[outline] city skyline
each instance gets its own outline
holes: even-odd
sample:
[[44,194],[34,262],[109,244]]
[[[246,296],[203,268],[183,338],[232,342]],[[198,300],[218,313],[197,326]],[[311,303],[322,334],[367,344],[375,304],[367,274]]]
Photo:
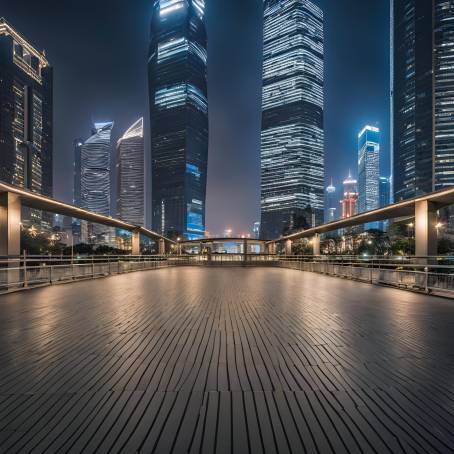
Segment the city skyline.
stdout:
[[[146,72],[146,55],[149,37],[149,21],[151,17],[149,2],[139,1],[135,8],[126,7],[119,2],[106,20],[105,30],[101,31],[95,26],[96,19],[86,18],[86,35],[101,33],[91,53],[86,54],[86,46],[70,41],[77,24],[45,2],[38,8],[34,5],[27,5],[34,17],[59,17],[45,33],[21,15],[21,0],[14,7],[8,4],[3,14],[41,48],[45,48],[48,56],[59,70],[55,76],[56,139],[55,144],[55,184],[57,198],[72,201],[72,189],[65,184],[72,175],[72,166],[68,166],[75,137],[84,137],[93,120],[112,118],[116,123],[113,133],[113,142],[140,114],[148,118]],[[259,151],[261,60],[261,24],[263,12],[261,2],[228,2],[212,1],[207,8],[210,102],[210,154],[208,170],[207,230],[221,232],[225,225],[233,225],[237,231],[250,231],[252,223],[259,218]],[[388,120],[386,96],[388,92],[389,26],[389,9],[348,0],[350,16],[336,2],[314,1],[325,11],[326,31],[326,142],[327,164],[325,184],[331,175],[337,187],[349,168],[354,168],[356,131],[365,123],[378,124],[383,131],[383,152],[388,155],[387,138]],[[377,67],[368,76],[369,86],[373,88],[366,94],[358,84],[360,77],[357,64],[351,57],[351,45],[360,52],[366,48],[374,51],[378,59]],[[112,55],[102,44],[120,19],[121,14],[124,25],[132,32],[120,42],[114,37],[114,47],[123,53],[126,64],[116,72],[107,70],[116,66],[117,54]],[[366,12],[370,11],[367,28],[362,24],[353,32],[360,36],[366,29],[375,31],[361,41],[343,32],[337,19],[354,21]],[[69,50],[75,61],[86,60],[86,67],[92,68],[90,74],[82,72],[64,58]],[[85,7],[82,1],[72,12],[76,22]],[[228,56],[233,63],[226,72],[224,59]],[[338,156],[344,166],[335,165],[332,158]],[[68,101],[73,108],[69,111],[61,110]],[[346,86],[346,90],[338,91],[333,88],[339,84]],[[61,38],[57,44],[51,37],[58,33]],[[146,144],[149,140],[147,120],[145,127]],[[65,87],[70,85],[75,88],[69,93]],[[218,206],[224,207],[221,214],[217,213]],[[94,5],[94,13],[99,7]],[[96,86],[96,95],[92,95]]]

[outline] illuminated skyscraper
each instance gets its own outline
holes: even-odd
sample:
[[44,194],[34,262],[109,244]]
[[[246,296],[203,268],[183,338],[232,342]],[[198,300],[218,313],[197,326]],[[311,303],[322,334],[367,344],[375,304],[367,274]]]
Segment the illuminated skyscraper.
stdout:
[[324,200],[324,163],[323,98],[324,76],[323,20],[323,11],[309,0],[265,0],[264,5],[263,87],[262,106],[261,161],[261,236],[266,239],[275,238],[291,227],[297,218],[305,217],[305,225],[311,226],[323,222]]
[[260,237],[260,222],[254,222],[253,227],[253,234],[255,239],[259,239]]
[[337,212],[336,205],[337,205],[336,198],[336,188],[333,184],[331,179],[331,182],[329,186],[327,186],[326,191],[326,205],[327,209],[326,218],[326,222],[331,222],[335,220],[336,218],[336,210]]
[[154,0],[152,17],[148,69],[151,130],[152,178],[152,224],[154,230],[166,235],[183,235],[189,239],[203,238],[205,229],[205,210],[208,144],[207,59],[207,44],[205,24],[204,0]]
[[111,134],[113,126],[113,122],[104,122],[102,123],[95,123],[92,134],[81,147],[81,207],[94,212],[108,216],[110,215],[110,166],[111,144]]
[[117,174],[117,212],[120,219],[135,225],[144,226],[144,149],[143,126],[143,118],[141,118],[132,125],[118,141],[117,146],[117,160],[116,164]]
[[380,202],[379,206],[384,207],[390,204],[390,179],[385,177],[380,177],[379,190],[380,198]]
[[73,204],[76,206],[81,206],[81,152],[83,143],[83,139],[76,139],[73,144],[74,153],[73,174]]
[[358,184],[359,188],[358,199],[358,213],[375,209],[379,207],[379,168],[380,160],[379,129],[371,126],[365,126],[358,135]]
[[341,200],[342,212],[342,218],[345,219],[354,216],[357,212],[357,205],[358,195],[357,184],[357,180],[352,178],[350,173],[346,180],[344,180],[343,185],[344,190],[343,199]]
[[392,162],[392,180],[394,201],[410,198],[422,194],[454,185],[454,6],[451,0],[391,0],[391,54]]
[[[52,70],[43,52],[39,51],[2,18],[0,18],[0,180],[49,196],[52,196],[52,96]],[[31,216],[36,215],[35,210],[30,211]],[[41,218],[36,220],[41,223]]]

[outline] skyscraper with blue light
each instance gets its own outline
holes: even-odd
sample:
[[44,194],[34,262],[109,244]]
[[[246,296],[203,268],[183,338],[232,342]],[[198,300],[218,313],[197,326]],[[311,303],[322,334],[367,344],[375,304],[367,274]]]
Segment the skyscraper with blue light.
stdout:
[[[393,200],[397,202],[436,190],[440,190],[454,185],[454,6],[452,1],[444,0],[391,0],[391,110],[392,116],[391,127]],[[450,224],[454,224],[454,218],[452,214]]]
[[324,58],[323,11],[309,0],[264,0],[263,86],[262,95],[261,170],[261,232],[263,239],[275,238],[287,231],[302,227],[309,227],[323,222],[324,202],[324,134],[323,123],[324,101]]
[[205,232],[205,217],[208,141],[207,62],[207,42],[205,24],[205,7],[204,0],[155,0],[153,6],[148,66],[151,128],[152,188],[152,225],[154,230],[164,235],[173,236],[183,235],[188,239],[195,239],[203,237]]
[[104,122],[100,123],[95,123],[92,134],[81,147],[81,207],[100,214],[108,216],[111,214],[110,197],[111,186],[110,181],[111,134],[113,126],[113,122]]
[[367,125],[361,131],[358,135],[358,213],[372,210],[379,207],[380,199],[379,191],[380,145],[380,132],[378,128]]
[[326,187],[326,209],[325,218],[326,222],[331,222],[336,219],[336,215],[337,207],[338,203],[336,199],[336,188],[333,184],[332,179],[330,185]]
[[117,146],[117,160],[116,164],[117,176],[117,214],[119,219],[132,224],[142,226],[144,225],[144,152],[143,117],[132,124],[118,141]]

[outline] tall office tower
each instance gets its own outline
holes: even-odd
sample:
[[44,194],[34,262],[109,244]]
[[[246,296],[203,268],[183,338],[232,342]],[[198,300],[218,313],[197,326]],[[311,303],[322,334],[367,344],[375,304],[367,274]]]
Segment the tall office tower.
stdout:
[[117,146],[117,161],[116,165],[117,173],[117,209],[118,217],[123,220],[132,224],[142,226],[144,225],[144,147],[143,124],[143,118],[139,118],[124,134],[118,141]]
[[74,152],[73,173],[73,204],[76,206],[81,206],[81,152],[84,141],[79,138],[74,140],[73,147]]
[[358,135],[358,187],[359,191],[358,198],[358,213],[372,210],[379,207],[379,174],[380,154],[379,135],[380,133],[378,128],[367,125],[361,131]]
[[391,5],[391,91],[392,125],[392,178],[394,201],[410,198],[422,194],[454,185],[454,5],[452,1],[442,0],[392,0]]
[[326,191],[326,205],[327,209],[326,216],[326,222],[331,222],[335,220],[336,218],[336,187],[333,185],[332,178],[329,186],[327,186]]
[[260,222],[254,222],[253,227],[253,234],[255,239],[259,239],[260,237]]
[[152,187],[152,220],[153,230],[166,235],[174,236],[183,235],[188,239],[204,238],[205,228],[205,211],[208,145],[207,59],[207,44],[204,9],[204,0],[154,0],[153,7],[148,67],[151,129]]
[[[379,182],[379,194],[380,200],[379,207],[385,207],[391,203],[390,194],[391,196],[391,191],[390,178],[384,177],[380,177]],[[389,226],[389,220],[379,221],[379,229],[383,231],[387,231]]]
[[113,126],[113,122],[104,122],[102,123],[95,123],[92,134],[81,147],[81,207],[94,212],[108,216],[110,215],[110,167],[111,145],[111,134]]
[[352,178],[351,174],[343,181],[343,186],[344,190],[343,199],[341,200],[342,214],[342,219],[348,218],[354,216],[357,212],[357,205],[358,195],[357,184],[357,180]]
[[379,182],[379,193],[380,201],[379,205],[380,207],[384,207],[390,204],[390,179],[386,177],[380,177]]
[[52,69],[49,65],[44,52],[39,51],[29,42],[6,22],[5,18],[0,18],[0,180],[52,197]]
[[321,9],[308,0],[264,0],[263,86],[262,97],[261,170],[261,234],[264,239],[276,238],[285,231],[294,228],[296,218],[304,218],[307,227],[323,222],[324,200],[324,137],[323,122],[324,100],[323,93],[324,79],[323,16]]

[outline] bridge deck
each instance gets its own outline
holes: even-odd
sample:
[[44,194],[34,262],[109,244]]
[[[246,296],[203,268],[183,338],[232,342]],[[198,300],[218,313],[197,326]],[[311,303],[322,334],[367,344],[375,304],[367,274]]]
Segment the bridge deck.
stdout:
[[268,453],[454,452],[454,303],[448,300],[285,269],[241,269],[171,268],[41,289],[0,297],[0,452],[121,452]]

